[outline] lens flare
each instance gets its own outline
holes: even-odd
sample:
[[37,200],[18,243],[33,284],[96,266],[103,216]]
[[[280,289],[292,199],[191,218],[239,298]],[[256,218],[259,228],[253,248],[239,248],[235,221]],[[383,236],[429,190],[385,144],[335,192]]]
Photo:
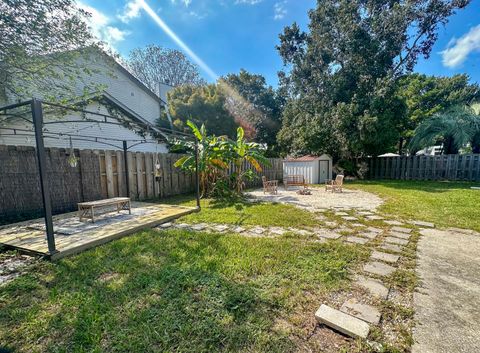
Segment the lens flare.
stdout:
[[151,18],[181,49],[185,51],[190,58],[209,76],[212,80],[216,82],[227,98],[226,108],[234,118],[237,123],[245,129],[246,135],[251,138],[255,138],[255,129],[252,124],[245,117],[247,112],[250,116],[253,114],[260,118],[267,119],[264,113],[255,108],[255,106],[242,97],[236,89],[229,85],[223,80],[197,55],[190,49],[186,43],[181,40],[178,36],[158,15],[144,0],[137,0],[137,3]]

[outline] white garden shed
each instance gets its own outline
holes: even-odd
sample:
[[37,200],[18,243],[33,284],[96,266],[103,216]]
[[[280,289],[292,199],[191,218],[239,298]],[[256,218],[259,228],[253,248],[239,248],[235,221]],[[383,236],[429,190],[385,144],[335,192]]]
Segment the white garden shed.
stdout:
[[324,183],[328,179],[332,179],[332,158],[328,155],[324,154],[319,156],[314,156],[308,155],[296,158],[288,158],[283,161],[283,173],[284,177],[294,175],[302,175],[305,177],[305,181],[310,184],[317,184]]

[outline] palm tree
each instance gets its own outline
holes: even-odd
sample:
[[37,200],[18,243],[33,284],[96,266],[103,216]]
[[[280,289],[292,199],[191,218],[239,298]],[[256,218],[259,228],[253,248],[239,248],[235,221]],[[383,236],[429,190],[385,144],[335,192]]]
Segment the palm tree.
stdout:
[[441,142],[443,146],[442,150],[444,154],[457,154],[461,148],[470,144],[473,151],[480,150],[480,118],[470,106],[455,106],[424,121],[415,129],[414,136],[410,142],[410,149],[412,153],[426,147],[435,145],[436,143]]

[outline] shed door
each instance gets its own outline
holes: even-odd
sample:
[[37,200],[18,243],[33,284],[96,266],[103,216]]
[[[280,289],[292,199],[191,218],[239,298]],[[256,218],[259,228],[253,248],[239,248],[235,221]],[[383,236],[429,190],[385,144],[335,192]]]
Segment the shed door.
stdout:
[[329,173],[329,161],[327,160],[320,160],[319,163],[319,183],[323,183],[328,179]]

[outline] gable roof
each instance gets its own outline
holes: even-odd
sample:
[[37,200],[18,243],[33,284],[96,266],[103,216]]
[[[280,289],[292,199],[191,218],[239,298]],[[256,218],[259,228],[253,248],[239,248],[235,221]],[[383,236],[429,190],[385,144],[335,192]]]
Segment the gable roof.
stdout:
[[327,155],[316,156],[310,155],[303,155],[305,156],[297,157],[288,157],[283,161],[288,162],[306,162],[317,161],[322,160],[322,157]]
[[110,55],[100,48],[95,47],[91,47],[92,50],[95,50],[101,54],[107,59],[112,62],[113,62],[117,69],[118,69],[123,73],[133,82],[141,89],[149,95],[154,99],[163,104],[166,105],[166,102],[160,97],[146,86],[146,85],[133,75],[130,71],[117,61],[114,57]]

